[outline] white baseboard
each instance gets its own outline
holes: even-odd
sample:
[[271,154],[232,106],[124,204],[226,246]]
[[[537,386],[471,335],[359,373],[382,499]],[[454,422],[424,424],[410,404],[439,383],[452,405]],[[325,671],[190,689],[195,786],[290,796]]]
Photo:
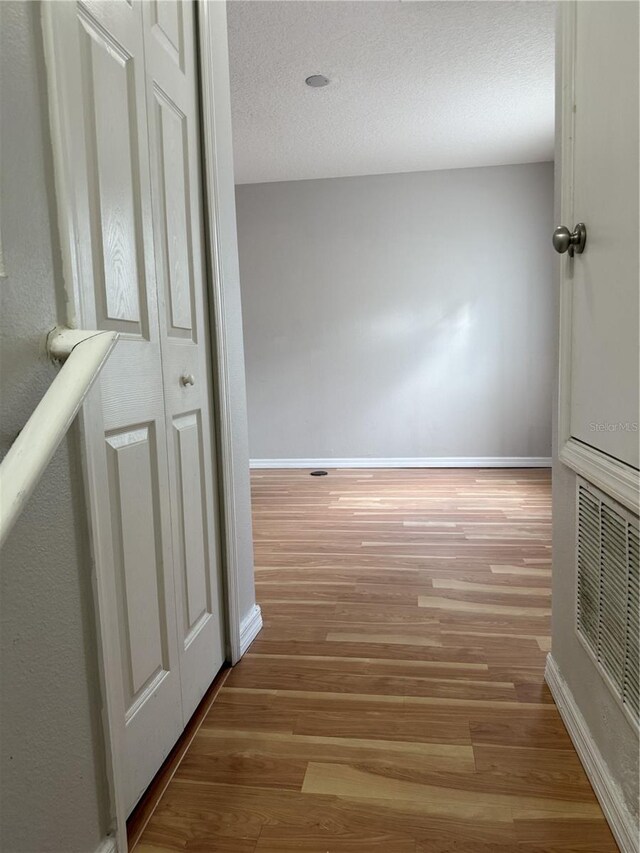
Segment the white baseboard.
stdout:
[[356,468],[490,468],[508,468],[551,467],[552,461],[551,457],[426,457],[414,458],[400,457],[398,458],[335,458],[313,459],[307,458],[251,459],[250,466],[255,469]]
[[109,836],[103,840],[96,849],[93,853],[117,853],[118,848],[115,837]]
[[254,605],[253,609],[245,618],[242,622],[240,628],[240,656],[244,655],[247,650],[262,628],[262,619],[260,605]]
[[638,828],[633,817],[626,806],[620,789],[612,778],[570,690],[561,675],[553,656],[549,654],[546,661],[545,678],[569,734],[602,808],[603,812],[622,853],[638,853]]

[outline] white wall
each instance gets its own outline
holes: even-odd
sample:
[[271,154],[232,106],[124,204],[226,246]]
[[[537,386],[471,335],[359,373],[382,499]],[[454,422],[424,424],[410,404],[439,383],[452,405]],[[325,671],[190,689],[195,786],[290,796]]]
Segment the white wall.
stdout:
[[638,733],[616,699],[578,637],[575,626],[576,598],[576,475],[556,458],[553,467],[553,500],[554,512],[553,527],[552,654],[560,674],[586,724],[586,729],[606,767],[610,787],[619,792],[619,798],[637,822],[639,807],[639,770]]
[[419,459],[437,457],[549,458],[551,454],[551,407],[556,326],[552,276],[553,170],[550,163],[238,186],[236,192],[249,411],[250,451],[252,459]]
[[[0,554],[0,608],[1,612],[0,703],[0,849],[9,853],[86,853],[95,849],[108,830],[107,800],[89,552],[77,436],[74,429],[61,445]],[[64,318],[52,189],[52,167],[47,125],[46,96],[39,3],[1,2],[0,7],[1,141],[0,192],[2,203],[1,231],[8,278],[1,279],[0,454],[4,454],[51,382],[56,371],[44,355],[45,333]]]

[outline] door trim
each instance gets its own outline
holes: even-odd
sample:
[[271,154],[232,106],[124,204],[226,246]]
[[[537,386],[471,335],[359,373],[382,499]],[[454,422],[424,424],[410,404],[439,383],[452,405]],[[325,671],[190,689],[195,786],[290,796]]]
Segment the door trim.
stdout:
[[[635,513],[639,513],[640,495],[640,474],[636,469],[570,436],[573,291],[572,287],[574,264],[580,262],[579,258],[570,258],[567,254],[558,256],[556,262],[556,279],[559,284],[560,317],[559,330],[558,431],[558,456],[559,460]],[[559,191],[556,222],[575,222],[573,201],[574,167],[575,42],[577,0],[569,0],[558,5],[559,35],[557,73],[561,86],[556,120],[563,133],[558,135],[556,162]]]
[[216,419],[221,493],[223,574],[226,586],[228,660],[233,665],[239,661],[247,646],[262,627],[260,608],[255,604],[243,615],[241,604],[240,574],[253,576],[253,551],[250,502],[249,459],[242,325],[235,211],[226,12],[226,3],[197,0],[197,25],[200,51],[199,64],[201,87],[201,126],[205,199],[204,203],[210,310],[210,325],[213,330],[214,373],[217,413]]
[[559,460],[574,471],[615,499],[638,516],[639,510],[639,473],[629,466],[605,454],[600,451],[569,436],[562,446],[559,453]]

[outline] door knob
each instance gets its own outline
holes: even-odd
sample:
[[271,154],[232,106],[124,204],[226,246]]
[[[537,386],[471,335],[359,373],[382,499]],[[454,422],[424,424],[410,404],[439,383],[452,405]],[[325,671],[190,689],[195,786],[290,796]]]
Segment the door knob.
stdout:
[[559,253],[562,254],[568,251],[570,257],[574,257],[574,252],[580,254],[584,251],[586,240],[586,226],[582,223],[578,223],[575,227],[574,231],[570,232],[566,226],[560,226],[555,229],[552,240],[554,249]]
[[193,386],[195,383],[195,377],[191,374],[186,374],[181,376],[180,381],[183,386],[188,386],[186,385]]

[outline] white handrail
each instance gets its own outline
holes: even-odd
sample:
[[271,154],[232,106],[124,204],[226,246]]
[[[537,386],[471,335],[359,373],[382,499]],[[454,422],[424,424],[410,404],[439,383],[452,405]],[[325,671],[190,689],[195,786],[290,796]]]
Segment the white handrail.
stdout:
[[118,333],[110,331],[90,331],[56,328],[50,333],[47,343],[48,352],[55,359],[65,363],[0,464],[0,545],[2,545],[62,439],[69,428],[85,397],[110,354],[118,338]]

